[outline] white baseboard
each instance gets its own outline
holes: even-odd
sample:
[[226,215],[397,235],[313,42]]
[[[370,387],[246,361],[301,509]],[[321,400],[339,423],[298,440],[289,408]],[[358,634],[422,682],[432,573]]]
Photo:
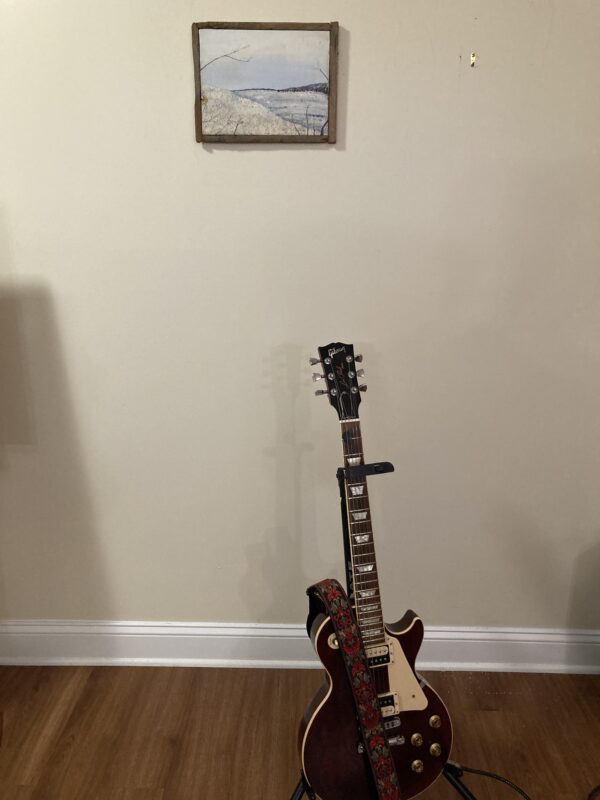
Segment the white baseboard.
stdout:
[[[0,665],[142,665],[311,668],[319,666],[303,625],[96,621],[17,620],[0,622]],[[427,627],[418,667],[422,670],[474,670],[575,673],[600,673],[600,631],[513,628],[439,627]]]

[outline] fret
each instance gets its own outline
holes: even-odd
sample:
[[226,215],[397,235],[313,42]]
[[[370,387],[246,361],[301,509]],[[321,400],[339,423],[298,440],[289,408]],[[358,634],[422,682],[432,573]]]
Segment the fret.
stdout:
[[363,638],[368,638],[370,639],[376,636],[383,635],[383,631],[380,627],[376,629],[372,630],[361,631]]

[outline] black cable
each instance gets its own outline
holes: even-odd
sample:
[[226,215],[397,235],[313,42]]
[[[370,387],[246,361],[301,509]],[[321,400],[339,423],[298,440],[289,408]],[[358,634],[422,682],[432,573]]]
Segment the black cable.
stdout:
[[593,789],[592,790],[588,797],[588,800],[600,800],[600,784]]
[[[460,769],[465,772],[491,778],[501,782],[507,785],[520,795],[525,800],[531,800],[531,798],[519,787],[511,781],[495,773],[484,770],[466,767],[467,766],[460,765]],[[592,798],[588,798],[588,800],[593,800]]]

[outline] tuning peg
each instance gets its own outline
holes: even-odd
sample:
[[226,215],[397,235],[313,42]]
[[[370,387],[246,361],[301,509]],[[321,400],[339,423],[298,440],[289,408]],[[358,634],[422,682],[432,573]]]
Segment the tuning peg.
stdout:
[[310,365],[313,366],[314,366],[320,363],[320,359],[319,358],[311,357],[309,360]]
[[367,390],[367,385],[365,384],[361,384],[363,385],[359,385],[359,390],[362,392],[366,392]]
[[359,369],[358,371],[357,369],[356,375],[359,377],[364,377],[365,372],[364,369]]
[[325,378],[325,375],[318,373],[313,373],[312,376],[312,380],[315,382]]
[[359,363],[363,361],[363,355],[361,354],[357,354],[356,356],[355,354],[354,360]]
[[315,393],[316,396],[327,395],[329,391],[325,390],[316,390]]

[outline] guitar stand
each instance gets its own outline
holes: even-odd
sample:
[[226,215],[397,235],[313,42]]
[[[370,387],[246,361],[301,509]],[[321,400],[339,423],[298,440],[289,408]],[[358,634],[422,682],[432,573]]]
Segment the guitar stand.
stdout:
[[[464,800],[478,800],[463,783],[460,779],[462,778],[463,772],[459,765],[454,762],[448,761],[444,767],[442,774],[457,791]],[[300,800],[305,794],[311,800],[316,800],[316,795],[312,791],[304,775],[302,775],[298,784],[290,800]]]
[[[344,541],[345,569],[348,598],[353,596],[353,580],[350,550],[350,541],[345,494],[345,480],[383,474],[394,471],[394,466],[389,462],[376,462],[347,468],[340,467],[336,474],[339,488]],[[478,800],[462,782],[463,771],[459,764],[449,761],[444,766],[442,774],[464,800]],[[305,777],[302,773],[300,780],[289,800],[301,800],[305,795],[310,800],[317,800],[316,796]]]

